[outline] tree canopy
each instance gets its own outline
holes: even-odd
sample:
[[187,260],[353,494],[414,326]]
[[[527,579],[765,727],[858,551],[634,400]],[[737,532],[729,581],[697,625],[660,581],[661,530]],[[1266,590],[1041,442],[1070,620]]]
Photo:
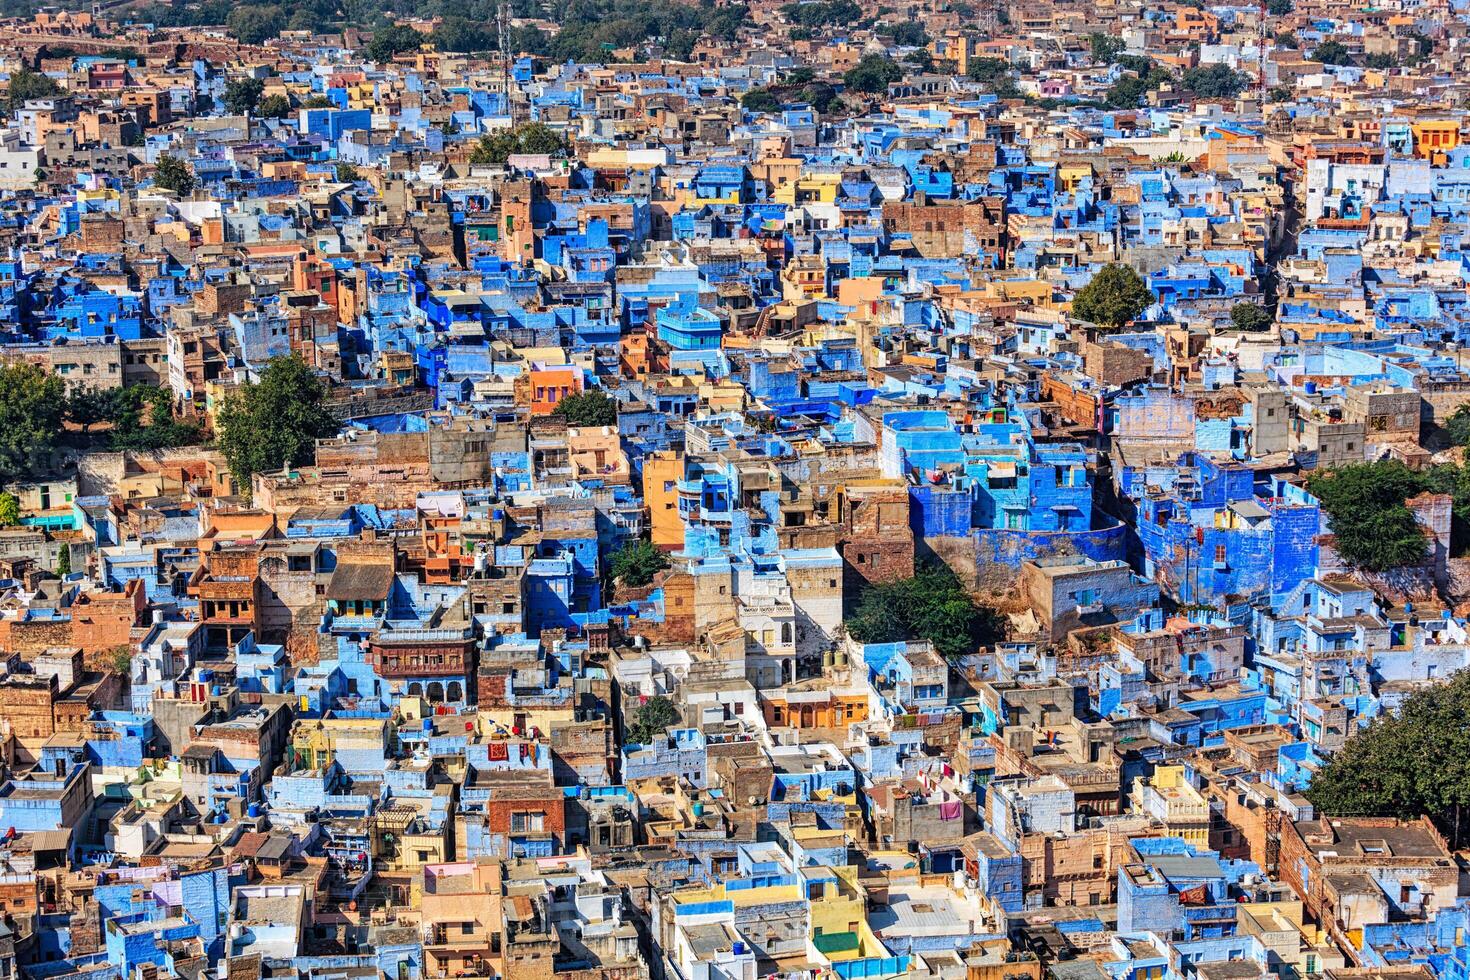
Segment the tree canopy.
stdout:
[[861,7],[852,0],[818,0],[810,3],[788,3],[781,8],[783,15],[794,24],[810,28],[820,28],[828,26],[848,26],[862,19],[863,13]]
[[445,18],[427,38],[437,49],[448,52],[467,53],[494,50],[498,48],[498,42],[493,32],[488,30],[481,24],[464,17],[455,16]]
[[264,88],[264,82],[257,78],[244,78],[231,81],[227,84],[223,94],[222,100],[227,111],[233,114],[241,114],[254,112],[259,104]]
[[1100,33],[1089,34],[1090,51],[1093,61],[1102,64],[1112,64],[1127,46],[1121,37]]
[[1425,534],[1404,502],[1425,489],[1424,478],[1397,461],[1383,461],[1346,466],[1308,479],[1307,487],[1318,499],[1327,514],[1337,553],[1356,567],[1377,573],[1422,561],[1426,552]]
[[158,157],[155,167],[154,184],[159,188],[175,192],[182,197],[187,195],[195,188],[196,178],[191,167],[184,161],[167,154],[163,154]]
[[7,484],[51,470],[51,456],[60,438],[67,391],[63,380],[29,363],[0,364],[0,484]]
[[1104,267],[1076,294],[1072,306],[1072,315],[1107,328],[1117,329],[1138,317],[1153,301],[1153,297],[1145,282],[1130,266],[1114,263]]
[[941,564],[929,564],[920,567],[912,578],[869,586],[861,593],[854,614],[846,620],[847,631],[856,640],[866,643],[878,643],[928,639],[941,655],[958,656],[974,653],[978,647],[993,639],[997,632],[994,612],[976,604],[949,567]]
[[1271,313],[1264,307],[1254,303],[1240,302],[1233,305],[1230,312],[1230,317],[1233,326],[1237,329],[1245,331],[1260,331],[1268,329],[1272,323]]
[[625,728],[625,745],[647,745],[659,734],[680,721],[680,715],[674,703],[668,698],[661,695],[654,695],[646,700],[637,710],[634,721]]
[[878,54],[870,54],[864,56],[858,63],[844,74],[844,81],[847,87],[856,91],[868,93],[878,93],[885,92],[890,84],[902,78],[903,72],[900,66],[888,57]]
[[601,390],[592,389],[568,395],[561,399],[553,410],[553,414],[565,419],[569,426],[577,427],[614,426],[617,420],[617,405],[614,399]]
[[547,17],[562,26],[553,39],[541,39],[542,50],[533,49],[526,43],[531,38],[513,39],[513,43],[535,53],[544,53],[559,61],[606,62],[614,49],[641,45],[662,38],[664,54],[674,60],[688,60],[696,43],[704,35],[732,42],[749,16],[743,3],[722,5],[685,3],[678,0],[552,0]]
[[227,397],[219,413],[219,445],[241,490],[247,490],[253,474],[286,466],[305,465],[313,459],[315,440],[335,435],[341,426],[325,406],[326,390],[321,381],[299,357],[274,358],[263,372],[259,383],[245,386]]
[[103,420],[112,423],[109,439],[110,449],[150,451],[198,443],[203,439],[203,432],[197,423],[177,420],[172,413],[172,396],[169,390],[155,385],[136,384],[107,391]]
[[11,73],[7,95],[7,105],[12,112],[24,104],[27,100],[47,98],[61,94],[62,88],[47,75],[33,71],[27,68],[21,68]]
[[569,150],[566,140],[555,130],[541,122],[530,122],[482,136],[471,153],[470,164],[476,166],[503,166],[511,156],[521,154],[546,154],[552,156],[564,156]]
[[1316,46],[1309,59],[1325,65],[1344,65],[1349,63],[1350,57],[1347,48],[1341,43],[1335,40],[1330,39]]
[[1452,444],[1464,447],[1470,447],[1470,404],[1462,404],[1446,421],[1443,428]]
[[629,542],[613,556],[610,569],[612,577],[625,585],[635,588],[641,588],[651,583],[657,573],[669,567],[668,558],[650,542],[646,541]]
[[744,94],[741,99],[741,106],[748,111],[759,113],[772,113],[780,111],[782,104],[780,100],[768,90],[763,88],[755,88]]
[[376,62],[388,61],[398,54],[418,49],[427,40],[422,33],[406,25],[392,24],[375,31],[368,47],[368,55]]
[[266,4],[247,4],[233,8],[225,21],[226,27],[238,40],[245,44],[260,44],[279,35],[288,23],[282,7]]
[[1246,75],[1231,68],[1227,65],[1218,63],[1185,70],[1180,79],[1180,86],[1201,99],[1230,99],[1238,95],[1248,87],[1249,79]]
[[263,118],[272,119],[280,119],[288,117],[291,113],[292,107],[289,98],[280,94],[273,94],[261,100],[257,108],[257,114]]
[[1120,78],[1106,92],[1103,99],[1107,105],[1114,108],[1127,109],[1137,108],[1143,97],[1173,77],[1170,73],[1145,58],[1133,59],[1129,56],[1120,56],[1116,63],[1130,68],[1134,73]]
[[1404,700],[1397,714],[1378,717],[1368,727],[1353,734],[1331,761],[1314,776],[1306,795],[1323,816],[1379,816],[1411,819],[1428,814],[1450,838],[1452,848],[1461,846],[1470,827],[1461,817],[1470,800],[1470,671],[1459,671],[1446,682],[1415,690]]

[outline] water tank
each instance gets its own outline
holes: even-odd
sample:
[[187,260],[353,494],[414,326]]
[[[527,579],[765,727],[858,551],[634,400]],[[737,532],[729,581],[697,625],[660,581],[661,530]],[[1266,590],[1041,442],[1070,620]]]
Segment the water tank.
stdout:
[[1317,391],[1317,384],[1313,381],[1307,381],[1305,384],[1305,392],[1309,395],[1314,395]]
[[746,952],[746,945],[740,941],[734,941],[732,948],[733,954],[737,956],[743,956]]
[[433,732],[433,719],[427,717],[422,720],[422,730],[426,732]]
[[844,649],[838,648],[834,653],[834,665],[839,668],[847,666],[848,660],[848,655]]
[[254,819],[259,818],[261,814],[261,807],[259,803],[250,803],[247,808],[247,813],[249,818]]
[[703,803],[696,802],[692,804],[691,808],[693,816],[697,819],[701,818],[703,813]]
[[829,650],[823,653],[823,666],[824,670],[829,670],[835,666],[835,651]]

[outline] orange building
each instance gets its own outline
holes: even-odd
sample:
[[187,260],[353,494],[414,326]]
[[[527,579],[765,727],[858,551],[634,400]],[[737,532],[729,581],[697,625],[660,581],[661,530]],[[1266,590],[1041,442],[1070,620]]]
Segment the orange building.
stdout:
[[581,370],[569,367],[531,369],[529,373],[529,407],[532,415],[547,415],[552,413],[563,398],[584,391]]
[[1458,121],[1450,118],[1417,121],[1411,124],[1411,131],[1413,135],[1415,156],[1430,160],[1436,164],[1444,163],[1448,153],[1460,145],[1460,130]]
[[761,693],[763,714],[769,725],[802,729],[841,728],[851,723],[866,721],[868,717],[868,692],[860,688],[847,688],[835,686],[823,680],[819,689],[784,688]]
[[652,543],[662,551],[680,551],[684,545],[684,524],[678,509],[677,483],[683,478],[684,467],[682,454],[672,451],[650,453],[643,463],[643,496],[648,509]]

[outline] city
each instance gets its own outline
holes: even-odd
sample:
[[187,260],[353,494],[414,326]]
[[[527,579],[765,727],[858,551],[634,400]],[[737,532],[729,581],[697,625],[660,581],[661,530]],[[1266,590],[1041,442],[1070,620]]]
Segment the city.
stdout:
[[1468,980],[1470,972],[1470,686],[1470,6],[1433,0],[1220,2],[881,0],[112,1],[46,6],[0,1],[0,980],[438,980]]

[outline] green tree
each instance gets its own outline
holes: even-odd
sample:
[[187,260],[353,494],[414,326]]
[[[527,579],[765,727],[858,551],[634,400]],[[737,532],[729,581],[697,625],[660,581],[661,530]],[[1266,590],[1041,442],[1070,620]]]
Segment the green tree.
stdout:
[[375,31],[367,50],[370,58],[377,63],[389,61],[398,54],[418,49],[425,41],[424,34],[406,25],[394,24]]
[[62,93],[61,87],[48,76],[23,67],[10,74],[9,86],[7,91],[8,107],[13,112],[27,101],[33,99],[42,99],[56,96]]
[[970,78],[980,83],[990,83],[1000,78],[1009,76],[1012,70],[1011,64],[1004,59],[995,57],[981,57],[970,62],[967,73]]
[[92,425],[111,420],[114,397],[110,390],[95,389],[79,386],[68,393],[65,411],[67,420],[81,427],[84,433],[89,432]]
[[260,44],[279,35],[286,26],[286,21],[281,8],[273,5],[260,5],[248,4],[233,8],[225,21],[226,27],[241,43],[254,45]]
[[1451,443],[1457,446],[1470,447],[1470,403],[1460,405],[1451,416],[1445,422],[1443,428]]
[[35,365],[20,363],[0,365],[0,486],[52,470],[51,457],[61,433],[66,401],[65,385],[61,378],[48,374]]
[[903,74],[902,69],[893,61],[884,55],[870,54],[864,56],[858,63],[844,74],[844,82],[847,87],[855,91],[870,93],[884,93],[890,84],[899,80]]
[[1270,312],[1262,306],[1247,302],[1241,302],[1233,305],[1230,312],[1230,316],[1233,326],[1237,329],[1245,331],[1259,331],[1268,329],[1273,321]]
[[182,197],[186,196],[195,188],[196,180],[194,172],[186,162],[168,154],[161,154],[155,164],[154,185],[162,189],[172,191]]
[[219,445],[240,488],[248,490],[251,477],[258,472],[308,464],[314,457],[315,440],[335,435],[341,426],[326,407],[326,387],[306,363],[296,356],[272,359],[262,374],[259,383],[247,385],[226,398],[219,413]]
[[556,156],[567,154],[569,148],[567,142],[560,133],[543,123],[532,122],[518,126],[516,130],[519,152],[525,154],[541,154]]
[[744,94],[741,99],[741,106],[748,111],[756,113],[774,113],[780,111],[782,106],[781,101],[768,90],[761,88],[756,88]]
[[1334,39],[1330,39],[1316,46],[1309,59],[1325,65],[1345,65],[1349,63],[1350,57],[1347,48],[1342,44]]
[[1292,0],[1267,0],[1267,9],[1268,13],[1274,16],[1282,16],[1291,12],[1294,6]]
[[481,137],[470,156],[469,163],[474,166],[503,166],[510,156],[520,154],[545,154],[551,156],[565,156],[569,151],[568,145],[562,136],[544,123],[532,122],[495,132]]
[[615,426],[617,419],[617,404],[615,399],[598,389],[590,389],[585,391],[569,395],[561,399],[553,410],[553,414],[565,419],[569,426],[578,427]]
[[610,568],[612,578],[630,587],[641,588],[651,583],[657,573],[669,567],[668,558],[649,541],[639,541],[625,544],[623,548],[613,556]]
[[861,643],[878,643],[928,639],[943,656],[952,657],[973,653],[997,634],[998,626],[994,612],[978,605],[965,591],[951,569],[941,563],[920,566],[912,578],[869,586],[861,593],[854,615],[846,620],[847,632]]
[[331,100],[324,95],[317,94],[309,97],[303,104],[303,108],[310,109],[332,108],[334,104]]
[[8,491],[0,491],[0,527],[11,527],[20,524],[20,512],[19,501],[15,494]]
[[281,119],[289,117],[292,111],[291,103],[288,97],[280,94],[273,94],[261,100],[257,110],[260,117],[270,119]]
[[1382,461],[1347,466],[1308,478],[1307,487],[1317,498],[1328,517],[1336,551],[1344,560],[1361,569],[1378,572],[1422,561],[1426,553],[1425,535],[1404,501],[1424,491],[1424,478],[1397,461]]
[[625,728],[625,745],[647,745],[658,735],[681,721],[677,708],[669,698],[661,695],[656,695],[647,699],[638,709],[635,721]]
[[360,179],[360,174],[356,166],[349,162],[342,161],[337,163],[335,167],[335,178],[337,182],[348,183],[354,182]]
[[811,105],[818,114],[828,114],[840,106],[841,98],[833,86],[824,82],[814,82],[803,87],[799,94],[801,101]]
[[58,548],[56,567],[56,572],[59,577],[63,579],[72,574],[70,550],[69,545],[62,543]]
[[904,21],[887,29],[888,35],[894,45],[910,47],[922,47],[928,44],[930,39],[922,24],[916,21]]
[[923,72],[932,72],[935,68],[935,61],[931,52],[926,48],[921,47],[907,53],[904,57],[904,63],[912,66],[917,70]]
[[518,54],[545,55],[549,49],[549,40],[545,32],[533,26],[526,25],[513,28],[510,34],[511,53]]
[[1273,41],[1275,46],[1294,50],[1298,48],[1300,43],[1295,33],[1288,31],[1280,31],[1275,34]]
[[1153,297],[1143,279],[1130,267],[1116,263],[1105,266],[1095,274],[1087,284],[1077,292],[1072,305],[1072,314],[1076,317],[1112,329],[1117,329],[1138,317],[1153,301]]
[[1109,89],[1103,98],[1109,107],[1123,109],[1137,108],[1141,99],[1172,77],[1168,71],[1152,63],[1149,59],[1130,56],[1120,56],[1117,63],[1131,69],[1136,74],[1120,77]]
[[227,112],[234,114],[243,114],[253,112],[259,103],[264,89],[264,82],[257,78],[243,78],[230,81],[225,88],[222,100]]
[[495,36],[480,24],[467,18],[455,16],[445,18],[430,34],[428,40],[439,50],[448,52],[467,53],[494,50],[497,46]]
[[132,654],[130,646],[126,644],[121,644],[113,649],[109,656],[109,664],[113,671],[122,676],[125,680],[130,677],[131,672]]
[[1268,98],[1271,103],[1281,103],[1291,101],[1293,95],[1291,89],[1285,86],[1274,86],[1268,92]]
[[1123,51],[1127,45],[1122,38],[1101,33],[1089,34],[1090,51],[1093,61],[1100,64],[1112,64]]
[[203,434],[198,423],[175,420],[172,409],[172,396],[169,390],[155,385],[135,384],[109,392],[111,403],[108,410],[108,418],[112,423],[110,445],[113,450],[151,451],[202,442]]
[[1414,819],[1427,814],[1448,837],[1451,848],[1461,848],[1470,829],[1465,810],[1470,804],[1470,671],[1460,671],[1443,683],[1418,689],[1405,699],[1397,713],[1380,716],[1367,727],[1353,734],[1325,767],[1315,774],[1306,795],[1322,816],[1376,816]]
[[1180,78],[1180,83],[1183,88],[1201,99],[1230,99],[1236,96],[1248,86],[1250,80],[1242,73],[1234,70],[1224,64],[1213,64],[1186,70]]

